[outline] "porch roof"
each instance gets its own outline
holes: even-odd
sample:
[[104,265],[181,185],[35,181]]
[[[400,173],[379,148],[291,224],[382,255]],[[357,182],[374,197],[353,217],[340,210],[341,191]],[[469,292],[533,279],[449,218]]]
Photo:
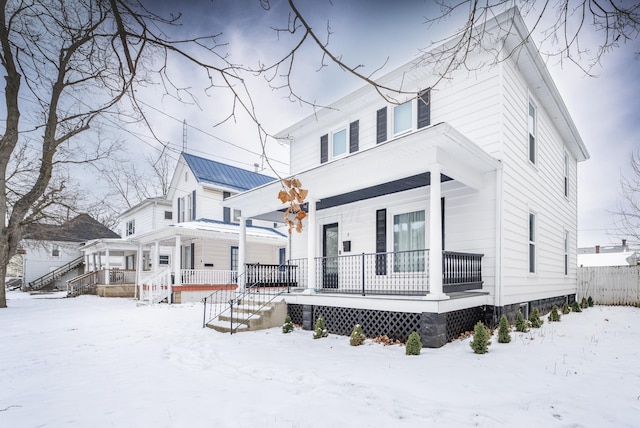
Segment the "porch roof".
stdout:
[[[157,241],[169,241],[173,239],[177,236],[184,238],[201,238],[235,240],[239,240],[240,224],[229,223],[208,219],[199,219],[194,221],[188,222],[178,223],[163,227],[140,236],[136,239],[136,243],[143,245],[147,245]],[[287,239],[286,235],[272,228],[257,226],[247,226],[246,231],[246,236],[247,242],[253,243],[286,244]],[[172,242],[167,245],[173,245]]]
[[[354,201],[353,192],[369,192],[377,188],[381,195],[406,190],[400,183],[414,183],[413,188],[428,185],[430,181],[429,172],[434,165],[440,165],[442,174],[441,181],[454,180],[473,189],[480,189],[484,187],[484,173],[500,169],[500,162],[447,123],[439,123],[348,155],[295,174],[305,188],[309,190],[309,200]],[[251,218],[268,218],[275,221],[282,221],[282,214],[278,211],[285,208],[276,196],[283,185],[276,181],[227,198],[223,203],[226,206],[241,209],[244,217]],[[397,187],[393,190],[387,188],[395,183]],[[320,210],[322,202],[317,206]]]

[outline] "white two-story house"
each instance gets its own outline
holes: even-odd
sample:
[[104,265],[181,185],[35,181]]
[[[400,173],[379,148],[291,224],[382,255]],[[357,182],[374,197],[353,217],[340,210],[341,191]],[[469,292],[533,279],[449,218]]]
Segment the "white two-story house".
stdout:
[[[366,86],[342,98],[321,111],[283,130],[278,136],[290,144],[291,176],[299,179],[308,192],[304,230],[291,235],[289,252],[301,293],[286,295],[292,319],[310,329],[321,313],[330,332],[348,335],[355,324],[360,324],[369,338],[384,334],[404,341],[410,332],[418,330],[426,347],[441,346],[482,319],[494,323],[503,313],[513,319],[520,309],[526,315],[533,306],[545,310],[573,299],[576,292],[577,164],[590,156],[575,125],[516,8],[488,21],[484,34],[492,38],[498,28],[511,28],[509,34],[492,41],[492,46],[501,47],[502,60],[495,65],[455,71],[446,79],[438,80],[439,70],[413,61],[379,79],[378,83],[412,92],[406,95],[389,94],[399,102],[387,103],[372,86]],[[229,198],[224,205],[241,210],[245,219],[273,219],[285,208],[275,197],[281,184],[269,183]],[[477,64],[490,63],[492,53],[472,52],[467,60]]]
[[[84,245],[88,266],[109,270],[113,265],[112,259],[121,260],[126,272],[134,271],[136,275],[128,293],[155,301],[169,297],[172,302],[198,301],[218,288],[236,285],[238,272],[240,227],[239,222],[240,212],[223,207],[222,201],[230,196],[273,181],[272,177],[183,152],[179,159],[166,197],[150,198],[122,213],[120,217],[123,238],[119,240],[97,240]],[[273,222],[257,221],[245,228],[246,253],[244,257],[247,262],[276,266],[286,258],[287,235],[275,229]],[[108,283],[114,286],[111,275]]]

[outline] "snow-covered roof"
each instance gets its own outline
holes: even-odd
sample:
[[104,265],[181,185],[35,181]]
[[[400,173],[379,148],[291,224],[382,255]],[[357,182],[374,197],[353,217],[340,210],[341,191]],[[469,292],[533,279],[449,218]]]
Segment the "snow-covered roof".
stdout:
[[[221,233],[239,234],[240,228],[240,224],[230,223],[209,219],[199,219],[191,222],[184,222],[170,225],[170,228],[209,231]],[[246,230],[246,236],[268,238],[273,237],[282,238],[286,238],[286,235],[272,228],[259,226],[247,225]]]
[[638,253],[626,251],[627,252],[604,253],[578,254],[577,258],[578,262],[578,266],[590,267],[601,266],[628,266],[637,264],[640,258]]

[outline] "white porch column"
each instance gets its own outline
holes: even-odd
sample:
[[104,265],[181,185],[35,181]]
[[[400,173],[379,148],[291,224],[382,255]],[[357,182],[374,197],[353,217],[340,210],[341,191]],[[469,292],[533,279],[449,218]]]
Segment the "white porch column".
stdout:
[[[142,287],[141,274],[142,276],[142,259],[143,247],[139,243],[137,250],[135,263],[136,277],[136,291],[140,287]],[[141,288],[138,296],[142,300],[143,293]]]
[[92,256],[92,271],[97,271],[98,269],[96,267],[96,253],[93,253]]
[[442,238],[441,207],[441,166],[435,163],[430,169],[430,196],[429,247],[429,292],[424,298],[431,300],[445,300],[450,297],[443,293],[442,269],[443,257]]
[[110,284],[110,250],[107,248],[105,251],[106,264],[105,265],[106,270],[105,275],[105,284],[108,285]]
[[246,284],[246,256],[247,252],[246,231],[246,217],[240,217],[240,225],[238,245],[238,276],[237,274],[238,282],[238,288],[240,291],[244,291]]
[[90,271],[90,267],[89,262],[90,262],[89,255],[87,254],[85,254],[85,260],[84,273],[88,273]]
[[154,250],[153,267],[154,272],[157,272],[159,269],[159,258],[160,252],[159,254],[160,246],[159,241],[155,241],[154,246]]
[[181,236],[177,235],[175,239],[175,250],[173,266],[174,266],[174,284],[180,287],[182,278],[181,277],[182,261],[181,252],[182,254],[181,245]]
[[303,292],[308,294],[315,293],[316,287],[316,263],[315,265],[316,249],[317,226],[316,221],[316,199],[308,199],[307,232],[307,269],[308,267],[307,289]]

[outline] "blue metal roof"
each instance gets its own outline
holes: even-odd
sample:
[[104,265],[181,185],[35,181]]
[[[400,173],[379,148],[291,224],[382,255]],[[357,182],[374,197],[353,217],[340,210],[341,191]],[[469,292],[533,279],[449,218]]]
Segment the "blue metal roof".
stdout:
[[275,178],[218,162],[189,154],[183,152],[182,155],[198,182],[203,183],[201,182],[227,187],[241,191],[248,190],[273,181]]

